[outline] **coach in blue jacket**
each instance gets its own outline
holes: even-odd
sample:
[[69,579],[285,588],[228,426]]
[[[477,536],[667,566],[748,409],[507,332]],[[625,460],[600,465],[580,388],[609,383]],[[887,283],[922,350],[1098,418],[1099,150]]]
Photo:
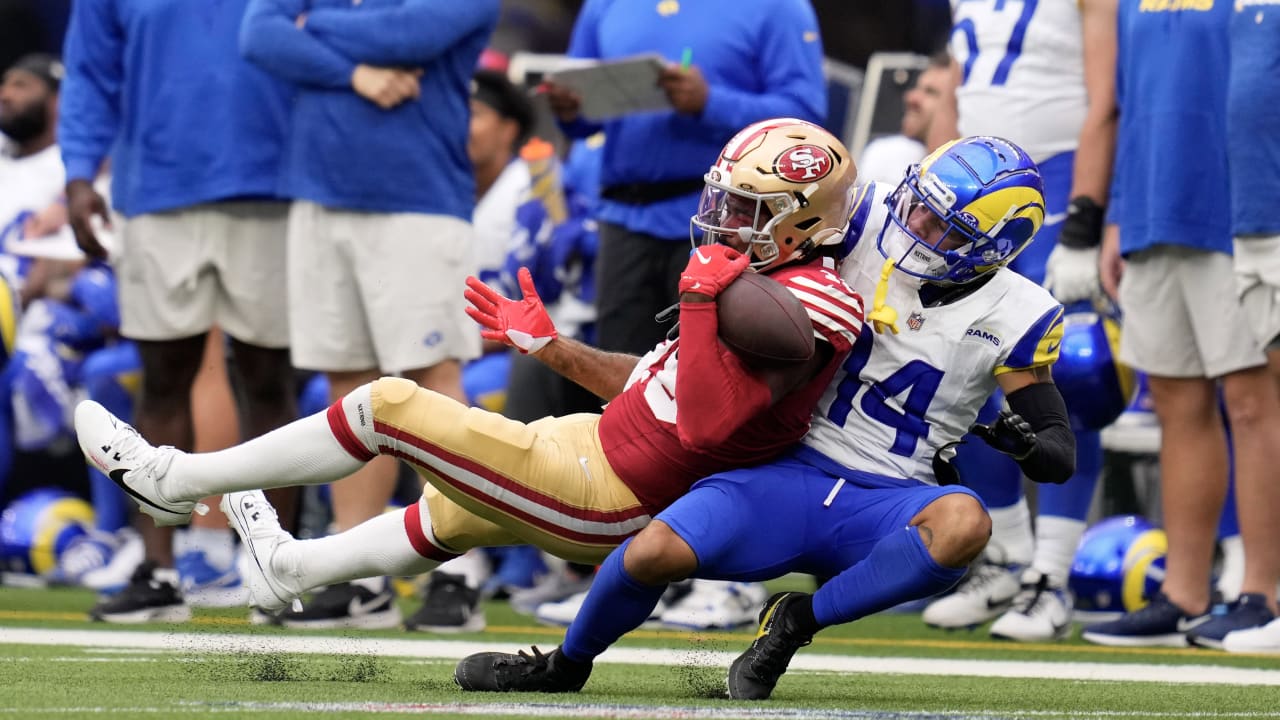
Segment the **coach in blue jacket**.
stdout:
[[[296,366],[326,373],[332,399],[386,374],[399,374],[463,402],[460,362],[480,354],[478,327],[463,311],[464,278],[476,270],[471,223],[476,189],[467,150],[471,77],[498,20],[499,0],[251,0],[241,28],[241,48],[247,59],[296,86],[280,191],[294,200],[289,216],[289,294],[292,357]],[[387,582],[376,579],[332,588],[299,613],[284,614],[288,626],[386,627],[398,624],[400,615]],[[332,486],[336,530],[343,531],[381,513],[394,490],[396,461],[387,458]]]

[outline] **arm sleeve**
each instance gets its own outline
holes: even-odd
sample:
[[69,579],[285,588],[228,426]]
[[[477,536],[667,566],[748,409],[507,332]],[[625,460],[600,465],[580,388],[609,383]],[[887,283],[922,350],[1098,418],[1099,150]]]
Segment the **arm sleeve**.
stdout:
[[320,8],[308,14],[305,29],[326,45],[359,62],[379,66],[423,66],[432,61],[468,35],[482,30],[496,22],[499,10],[498,0],[407,0],[399,6],[377,7]]
[[709,448],[722,444],[748,420],[772,405],[772,394],[766,383],[752,374],[737,356],[719,342],[716,303],[682,303],[680,309],[679,367],[676,380],[677,432],[682,445],[691,449]]
[[1030,455],[1016,462],[1027,477],[1036,482],[1059,484],[1064,483],[1071,478],[1075,471],[1076,446],[1074,434],[1071,430],[1064,400],[1053,382],[1037,382],[1020,389],[1008,395],[1007,399],[1010,409],[1028,422],[1036,433],[1036,444]]
[[57,134],[66,171],[66,180],[93,180],[118,135],[120,124],[119,102],[123,78],[124,34],[116,19],[114,0],[79,0],[72,4],[72,13],[64,46],[66,77],[60,92],[60,109]]
[[[587,58],[598,59],[601,55],[598,40],[598,27],[604,4],[603,0],[587,0],[579,13],[571,34],[567,55],[573,58]],[[603,125],[585,119],[580,116],[570,123],[566,123],[557,119],[558,126],[568,138],[584,138],[594,134],[602,129]]]
[[299,85],[331,89],[349,89],[356,63],[296,26],[296,18],[306,10],[306,3],[301,0],[251,0],[242,21],[239,40],[241,53],[247,59],[276,76]]
[[816,17],[809,3],[802,0],[790,0],[779,9],[778,15],[788,13],[786,18],[771,16],[764,19],[761,40],[762,49],[758,62],[763,74],[758,86],[766,90],[758,93],[716,85],[711,85],[702,117],[703,121],[730,134],[753,122],[769,117],[793,117],[819,123],[824,120],[827,112],[827,93],[822,69],[823,53]]

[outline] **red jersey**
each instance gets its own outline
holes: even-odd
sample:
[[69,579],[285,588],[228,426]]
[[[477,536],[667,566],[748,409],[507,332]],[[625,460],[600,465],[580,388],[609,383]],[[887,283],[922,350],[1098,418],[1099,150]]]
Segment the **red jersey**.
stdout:
[[[812,322],[815,337],[830,344],[835,350],[829,362],[812,379],[772,405],[767,386],[715,338],[715,303],[684,303],[681,307],[681,334],[687,342],[685,363],[679,363],[680,338],[665,341],[641,358],[622,392],[605,407],[598,427],[602,448],[613,470],[653,514],[685,493],[697,481],[716,472],[770,461],[805,435],[815,406],[862,329],[864,312],[861,298],[839,277],[832,258],[819,258],[770,273],[769,277],[787,287],[803,304]],[[687,377],[684,386],[676,383],[680,366]],[[684,414],[677,408],[681,399],[685,401]],[[700,339],[696,355],[693,337]]]

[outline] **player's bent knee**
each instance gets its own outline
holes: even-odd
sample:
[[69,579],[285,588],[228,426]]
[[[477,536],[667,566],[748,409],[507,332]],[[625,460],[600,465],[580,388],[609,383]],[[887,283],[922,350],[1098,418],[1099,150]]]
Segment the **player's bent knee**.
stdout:
[[683,579],[691,575],[697,568],[697,558],[691,547],[668,526],[660,521],[654,521],[630,541],[623,556],[624,567],[629,575],[638,582],[647,585],[656,585]]
[[990,517],[979,500],[966,493],[950,493],[938,498],[925,507],[916,517],[914,524],[920,526],[931,555],[937,563],[946,567],[962,567],[972,562],[984,549],[990,537],[991,529]]

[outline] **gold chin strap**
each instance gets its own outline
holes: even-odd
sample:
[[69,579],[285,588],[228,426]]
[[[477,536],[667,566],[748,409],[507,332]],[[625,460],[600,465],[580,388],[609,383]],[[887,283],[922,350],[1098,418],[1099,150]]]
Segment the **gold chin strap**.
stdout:
[[890,278],[896,264],[892,258],[887,258],[882,266],[880,276],[874,293],[873,308],[865,318],[871,322],[876,333],[883,334],[886,328],[893,334],[898,334],[898,329],[896,323],[898,316],[896,309],[885,304]]

